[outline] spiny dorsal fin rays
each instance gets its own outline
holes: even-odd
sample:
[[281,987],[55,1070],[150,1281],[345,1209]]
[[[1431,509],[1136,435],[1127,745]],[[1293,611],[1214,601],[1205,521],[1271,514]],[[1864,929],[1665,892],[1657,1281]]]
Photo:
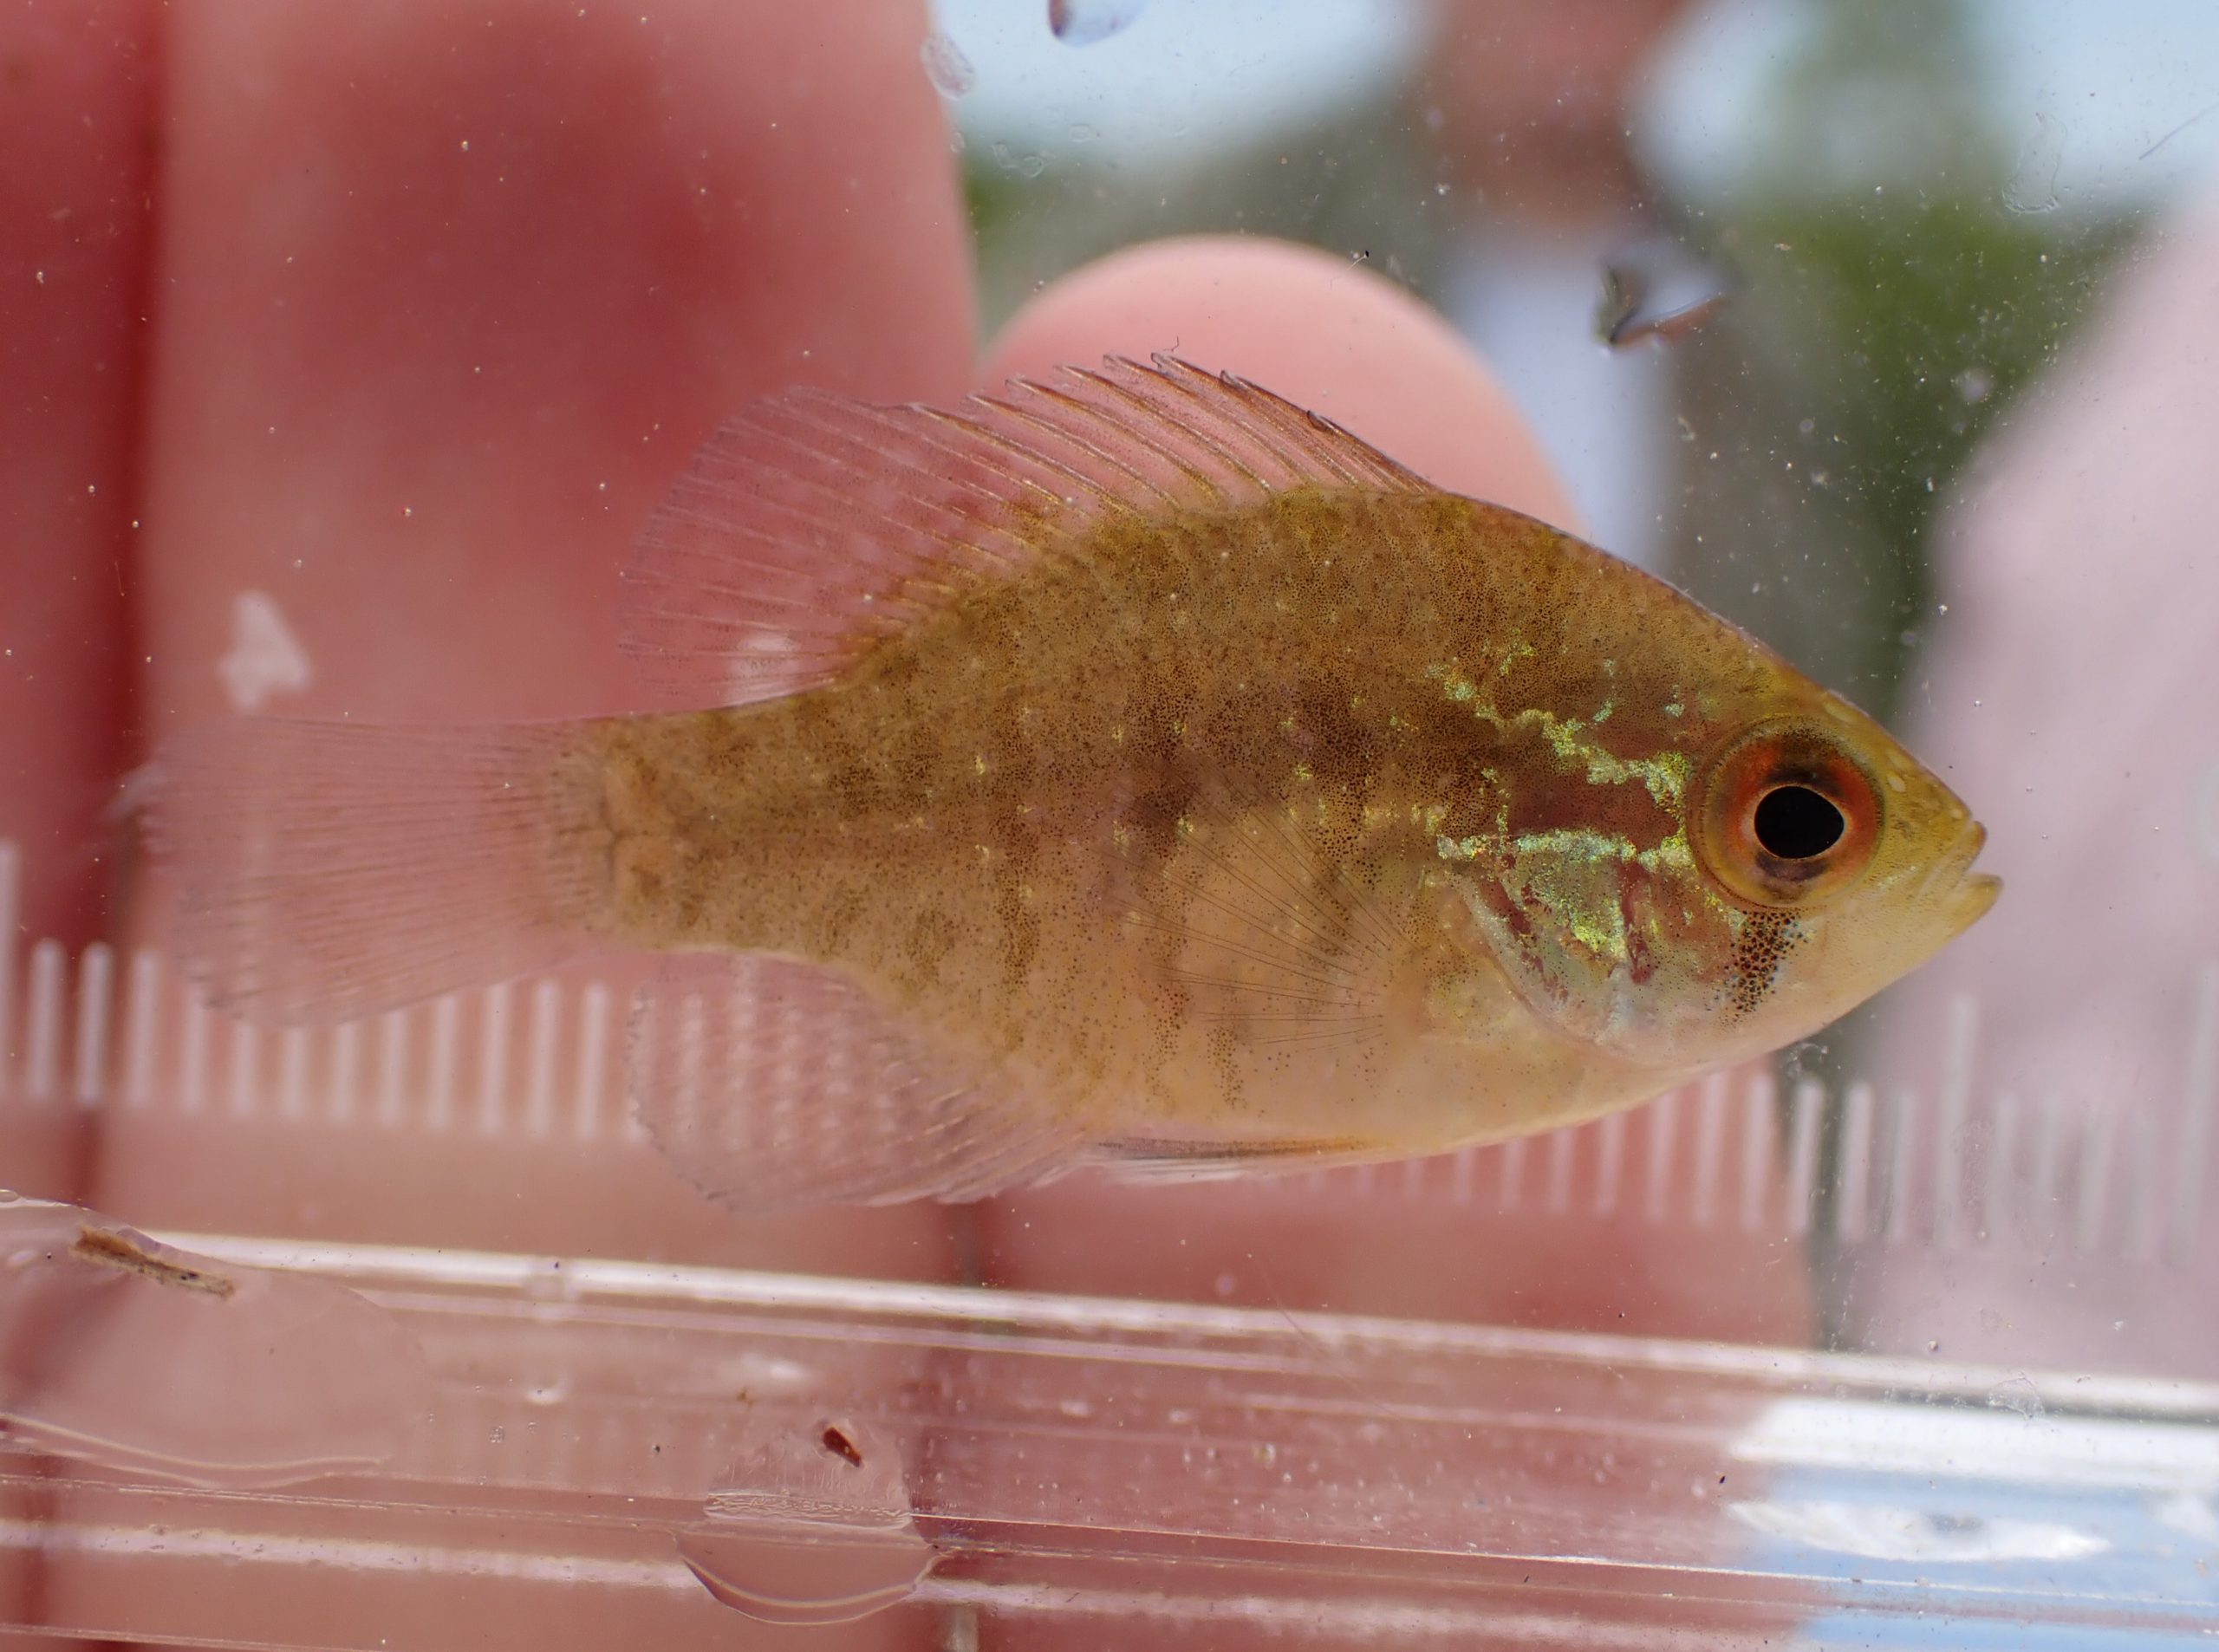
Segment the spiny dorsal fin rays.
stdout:
[[797,391],[758,405],[715,435],[647,524],[626,579],[624,645],[679,706],[695,708],[776,698],[835,680],[883,637],[910,624],[976,579],[1000,577],[1083,541],[1090,529],[1113,517],[1177,508],[1230,509],[1304,486],[1417,491],[1425,483],[1337,426],[1244,381],[1160,354],[1150,366],[1112,356],[1098,369],[1068,368],[946,408],[868,406],[819,391]]

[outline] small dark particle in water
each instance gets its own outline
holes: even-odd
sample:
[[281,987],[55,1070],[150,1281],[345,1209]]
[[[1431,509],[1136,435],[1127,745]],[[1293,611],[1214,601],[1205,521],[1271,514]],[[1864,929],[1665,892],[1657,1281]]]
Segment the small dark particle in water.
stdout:
[[228,1299],[235,1292],[235,1283],[224,1274],[171,1261],[149,1250],[132,1235],[86,1225],[70,1247],[70,1255],[82,1261],[138,1275],[161,1285]]
[[1651,338],[1674,344],[1692,335],[1717,314],[1732,296],[1732,281],[1724,270],[1673,238],[1659,237],[1638,242],[1609,257],[1602,272],[1603,293],[1595,323],[1599,339],[1614,348],[1623,348]]
[[1123,30],[1137,19],[1146,5],[1146,0],[1049,0],[1048,18],[1051,32],[1068,45],[1081,46],[1097,42]]
[[826,1451],[859,1469],[864,1466],[864,1457],[849,1434],[841,1424],[826,1424],[820,1437],[820,1443]]

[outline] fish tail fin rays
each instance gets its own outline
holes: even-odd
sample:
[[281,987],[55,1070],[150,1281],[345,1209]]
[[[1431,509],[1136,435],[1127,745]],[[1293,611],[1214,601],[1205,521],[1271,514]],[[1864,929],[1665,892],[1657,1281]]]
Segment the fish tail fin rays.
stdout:
[[582,724],[410,727],[242,718],[193,729],[165,743],[139,783],[149,847],[176,887],[170,943],[183,967],[219,1008],[264,1022],[339,1021],[383,1011],[446,992],[550,968],[589,948],[596,910],[606,904],[606,831],[601,823],[600,784]]
[[1073,1165],[1087,1143],[1080,1128],[1030,1104],[1005,1077],[951,1056],[922,1031],[908,1025],[843,972],[772,954],[699,954],[672,958],[635,996],[628,1044],[628,1083],[637,1117],[668,1162],[713,1200],[750,1213],[823,1204],[880,1205],[925,1198],[967,1202],[1018,1185],[1047,1180]]
[[1160,355],[1149,365],[1111,356],[1097,369],[1069,368],[947,408],[869,406],[817,391],[798,391],[760,403],[713,435],[645,529],[625,579],[624,647],[674,707],[736,705],[790,694],[834,680],[876,642],[936,608],[971,581],[1011,574],[1044,555],[1071,554],[1090,530],[1114,517],[1173,509],[1233,509],[1301,487],[1425,491],[1423,481],[1338,426],[1242,380]]

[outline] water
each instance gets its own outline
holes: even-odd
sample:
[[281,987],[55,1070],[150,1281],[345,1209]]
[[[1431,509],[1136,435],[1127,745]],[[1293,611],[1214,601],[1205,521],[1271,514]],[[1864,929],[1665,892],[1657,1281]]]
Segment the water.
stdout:
[[412,1340],[391,1316],[339,1284],[219,1262],[162,1246],[79,1207],[8,1197],[0,1206],[0,1437],[60,1456],[190,1485],[261,1489],[375,1467],[389,1460],[420,1420],[427,1398],[422,1361]]
[[891,1436],[845,1418],[817,1418],[798,1425],[786,1415],[756,1423],[720,1487],[707,1499],[701,1519],[679,1529],[678,1552],[714,1598],[753,1619],[780,1625],[852,1623],[907,1600],[940,1558],[914,1526],[900,1454]]

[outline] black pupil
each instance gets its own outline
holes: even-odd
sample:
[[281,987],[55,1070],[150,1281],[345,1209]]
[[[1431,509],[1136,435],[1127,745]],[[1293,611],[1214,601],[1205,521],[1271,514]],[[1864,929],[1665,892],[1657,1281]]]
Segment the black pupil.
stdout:
[[1840,809],[1819,792],[1800,785],[1784,785],[1771,790],[1758,802],[1752,822],[1758,843],[1769,854],[1783,860],[1806,860],[1822,855],[1840,841],[1847,825]]

